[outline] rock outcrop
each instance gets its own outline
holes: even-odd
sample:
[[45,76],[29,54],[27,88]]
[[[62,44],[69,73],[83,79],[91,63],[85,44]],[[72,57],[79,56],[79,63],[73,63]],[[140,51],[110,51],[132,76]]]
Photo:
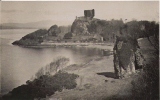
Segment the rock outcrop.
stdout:
[[81,34],[85,35],[89,35],[90,34],[88,30],[88,26],[91,24],[87,21],[85,21],[80,19],[76,19],[73,23],[71,27],[71,32],[75,35],[83,35]]
[[54,36],[58,36],[58,35],[61,31],[59,27],[56,25],[51,26],[48,30],[48,35]]
[[112,39],[114,38],[113,36],[115,33],[116,35],[119,30],[119,27],[123,25],[123,21],[121,20],[111,20],[111,21],[96,19],[97,18],[89,19],[85,18],[87,17],[79,17],[75,19],[71,27],[71,34],[72,32],[73,36],[82,35],[96,35],[94,34],[98,35],[97,34],[102,36],[102,37],[107,39],[108,38]]
[[106,21],[101,20],[97,19],[93,18],[95,19],[88,19],[84,17],[81,17],[76,19],[75,20],[72,25],[71,27],[71,31],[73,35],[73,36],[78,35],[84,35],[97,34],[101,34],[102,31],[101,31],[104,26],[100,23],[106,23]]

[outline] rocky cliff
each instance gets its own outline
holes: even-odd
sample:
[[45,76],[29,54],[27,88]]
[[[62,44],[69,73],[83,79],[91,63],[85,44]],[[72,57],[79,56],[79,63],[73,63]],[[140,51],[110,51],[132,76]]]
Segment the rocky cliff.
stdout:
[[98,35],[102,37],[106,40],[113,40],[115,34],[119,31],[119,27],[123,25],[123,21],[121,20],[111,20],[111,21],[96,19],[97,18],[89,19],[88,19],[84,17],[79,17],[75,19],[71,27],[71,33],[73,34],[73,38],[75,36],[93,36]]

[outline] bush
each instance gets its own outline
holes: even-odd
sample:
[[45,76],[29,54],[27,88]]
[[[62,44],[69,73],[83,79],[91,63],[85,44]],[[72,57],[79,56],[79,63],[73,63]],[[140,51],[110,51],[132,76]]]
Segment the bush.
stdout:
[[159,98],[159,65],[158,65],[159,63],[157,58],[152,61],[151,62],[151,63],[146,65],[143,72],[142,72],[136,80],[132,81],[133,89],[132,88],[133,98],[136,100],[158,100]]
[[70,74],[66,72],[62,72],[60,71],[53,76],[44,75],[40,77],[39,78],[29,82],[27,81],[28,84],[20,86],[14,89],[9,93],[12,95],[7,95],[3,96],[3,99],[6,100],[33,100],[35,98],[46,98],[44,97],[49,96],[53,94],[57,91],[61,91],[65,88],[66,89],[71,89],[75,88],[77,84],[76,85],[75,79],[79,76],[75,74]]
[[56,73],[60,70],[65,69],[63,68],[67,67],[67,65],[69,62],[69,58],[61,57],[59,57],[52,62],[44,67],[40,68],[36,74],[35,73],[36,78],[38,78],[43,75],[51,75],[52,73],[52,75]]
[[72,34],[73,33],[69,32],[64,35],[64,39],[71,39],[72,38]]
[[61,32],[60,28],[56,25],[51,26],[48,30],[48,33],[49,35],[57,37],[60,32]]

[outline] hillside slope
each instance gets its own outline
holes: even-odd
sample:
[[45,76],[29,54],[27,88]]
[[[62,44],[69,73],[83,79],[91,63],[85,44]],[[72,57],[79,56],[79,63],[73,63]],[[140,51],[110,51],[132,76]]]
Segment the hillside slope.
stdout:
[[94,38],[98,40],[100,39],[96,37],[93,36],[98,35],[104,38],[104,40],[109,41],[109,40],[112,41],[113,39],[114,37],[115,39],[114,35],[117,34],[118,30],[119,32],[119,26],[120,28],[123,24],[123,21],[121,20],[113,20],[109,21],[105,20],[101,20],[96,18],[90,19],[86,19],[85,17],[82,17],[75,19],[71,27],[71,33],[73,34],[73,38],[77,36],[92,36],[88,38]]
[[112,55],[108,57],[98,58],[93,59],[91,62],[86,65],[82,67],[73,66],[66,69],[64,70],[70,73],[74,73],[79,75],[79,79],[78,77],[77,82],[78,86],[75,89],[69,90],[64,89],[62,92],[56,92],[53,96],[46,98],[46,100],[50,100],[51,99],[56,100],[60,99],[65,100],[112,100],[116,95],[116,98],[123,98],[127,97],[131,95],[131,81],[132,79],[130,78],[122,80],[115,79],[114,76],[113,57]]

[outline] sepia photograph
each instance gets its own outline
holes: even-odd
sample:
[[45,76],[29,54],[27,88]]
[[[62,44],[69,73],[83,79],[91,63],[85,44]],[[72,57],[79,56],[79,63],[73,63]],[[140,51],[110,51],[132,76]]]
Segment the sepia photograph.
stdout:
[[80,1],[2,1],[0,3],[0,99],[3,100],[159,100],[159,21],[159,1]]

